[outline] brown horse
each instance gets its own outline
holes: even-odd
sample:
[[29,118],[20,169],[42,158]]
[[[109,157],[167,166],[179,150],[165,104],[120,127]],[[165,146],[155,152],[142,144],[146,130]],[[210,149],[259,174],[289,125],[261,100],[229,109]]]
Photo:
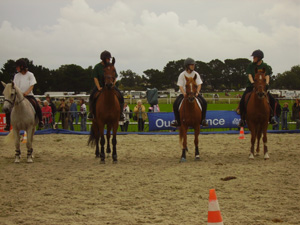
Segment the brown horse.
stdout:
[[186,92],[187,96],[184,99],[181,104],[180,111],[180,117],[181,125],[179,129],[180,137],[180,144],[182,147],[182,154],[180,162],[185,162],[186,160],[186,152],[188,151],[187,144],[187,132],[189,127],[193,127],[194,131],[195,157],[196,161],[200,159],[198,145],[198,136],[200,132],[200,126],[202,119],[202,112],[196,100],[197,86],[195,81],[197,77],[196,78],[196,75],[192,78],[185,77],[186,81]]
[[[105,163],[105,156],[104,147],[105,143],[104,130],[106,124],[107,130],[106,134],[107,142],[107,147],[106,152],[109,154],[111,151],[110,147],[110,143],[111,129],[113,130],[113,139],[112,137],[113,150],[112,157],[115,164],[117,161],[117,149],[116,151],[117,138],[116,136],[119,123],[120,113],[120,107],[118,99],[116,93],[114,89],[115,77],[116,73],[113,59],[113,63],[108,65],[104,69],[105,85],[99,94],[99,96],[96,102],[96,107],[95,116],[93,120],[89,139],[88,144],[92,145],[92,146],[96,145],[96,152],[95,150],[96,157],[101,157],[101,163]],[[99,153],[99,140],[100,138],[101,149],[101,153]]]
[[249,129],[251,132],[251,149],[249,158],[254,160],[254,146],[256,138],[257,142],[256,154],[258,155],[259,151],[259,145],[262,134],[263,134],[264,152],[264,160],[269,159],[267,144],[267,133],[268,123],[270,115],[270,109],[267,95],[266,86],[265,69],[258,71],[256,67],[255,74],[254,83],[254,87],[248,102],[247,107],[246,121]]

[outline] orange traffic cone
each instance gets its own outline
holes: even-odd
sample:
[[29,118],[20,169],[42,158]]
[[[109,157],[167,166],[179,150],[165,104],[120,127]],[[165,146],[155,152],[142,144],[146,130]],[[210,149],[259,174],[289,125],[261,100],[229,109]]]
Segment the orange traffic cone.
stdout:
[[22,143],[27,143],[27,135],[26,131],[24,131],[24,135],[22,141]]
[[219,207],[218,201],[217,198],[215,191],[215,189],[210,189],[209,194],[209,201],[208,212],[208,216],[207,225],[224,225],[221,214]]
[[240,129],[239,139],[245,139],[244,133],[244,129],[242,126]]

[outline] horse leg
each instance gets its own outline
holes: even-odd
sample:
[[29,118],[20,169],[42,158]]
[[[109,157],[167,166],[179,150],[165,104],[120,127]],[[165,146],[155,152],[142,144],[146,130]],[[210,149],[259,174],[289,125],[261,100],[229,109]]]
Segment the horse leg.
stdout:
[[254,159],[254,148],[256,137],[256,131],[257,130],[253,129],[251,131],[251,147],[250,152],[249,159]]
[[259,156],[259,154],[260,148],[259,148],[261,136],[262,134],[261,130],[260,128],[257,132],[257,145],[256,152],[255,156]]
[[186,127],[183,125],[181,125],[180,130],[180,134],[182,142],[182,153],[180,162],[186,162],[186,158],[187,144],[187,127]]
[[200,160],[198,145],[198,140],[200,128],[200,126],[197,126],[194,130],[194,135],[195,139],[194,137],[195,151],[195,160]]
[[113,128],[113,136],[112,140],[113,148],[112,159],[113,157],[113,163],[117,163],[117,151],[116,147],[117,143],[117,134],[118,122]]
[[109,155],[111,152],[110,144],[111,130],[111,126],[109,125],[107,125],[107,132],[106,136],[107,142],[107,148],[106,149],[107,157],[109,157]]
[[20,148],[20,137],[19,135],[20,131],[18,130],[13,129],[12,131],[15,139],[15,149],[16,147],[15,153],[16,151],[15,156],[15,161],[13,162],[18,163],[20,162],[21,151]]
[[268,151],[267,142],[267,132],[268,131],[264,130],[263,135],[264,150],[264,158],[265,160],[269,159]]
[[100,159],[100,163],[104,164],[105,162],[105,153],[104,148],[105,142],[105,138],[104,134],[101,134],[100,137],[101,150],[100,157],[101,161]]
[[32,144],[34,132],[34,128],[29,130],[27,130],[27,144],[26,142],[27,150],[27,162],[29,163],[33,163],[33,153]]

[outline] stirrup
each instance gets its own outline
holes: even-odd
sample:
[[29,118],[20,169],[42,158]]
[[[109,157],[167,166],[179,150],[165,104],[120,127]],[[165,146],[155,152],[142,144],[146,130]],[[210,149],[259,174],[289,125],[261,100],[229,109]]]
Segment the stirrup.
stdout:
[[277,125],[278,125],[278,123],[273,116],[270,121],[270,124],[274,126]]
[[176,120],[170,124],[171,127],[175,127],[175,128],[180,126],[180,125]]
[[92,113],[90,111],[87,117],[88,120],[93,120],[94,117]]
[[203,119],[201,125],[204,127],[208,127],[209,126],[206,119]]

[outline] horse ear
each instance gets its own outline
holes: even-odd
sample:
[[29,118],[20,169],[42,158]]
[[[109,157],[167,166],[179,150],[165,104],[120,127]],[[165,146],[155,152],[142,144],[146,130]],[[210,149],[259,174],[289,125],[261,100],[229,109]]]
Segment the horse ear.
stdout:
[[195,82],[197,78],[197,77],[196,73],[193,78],[194,80]]
[[116,64],[115,63],[115,59],[116,58],[112,57],[112,65]]
[[5,84],[2,80],[1,82],[4,87],[6,87],[6,82]]

